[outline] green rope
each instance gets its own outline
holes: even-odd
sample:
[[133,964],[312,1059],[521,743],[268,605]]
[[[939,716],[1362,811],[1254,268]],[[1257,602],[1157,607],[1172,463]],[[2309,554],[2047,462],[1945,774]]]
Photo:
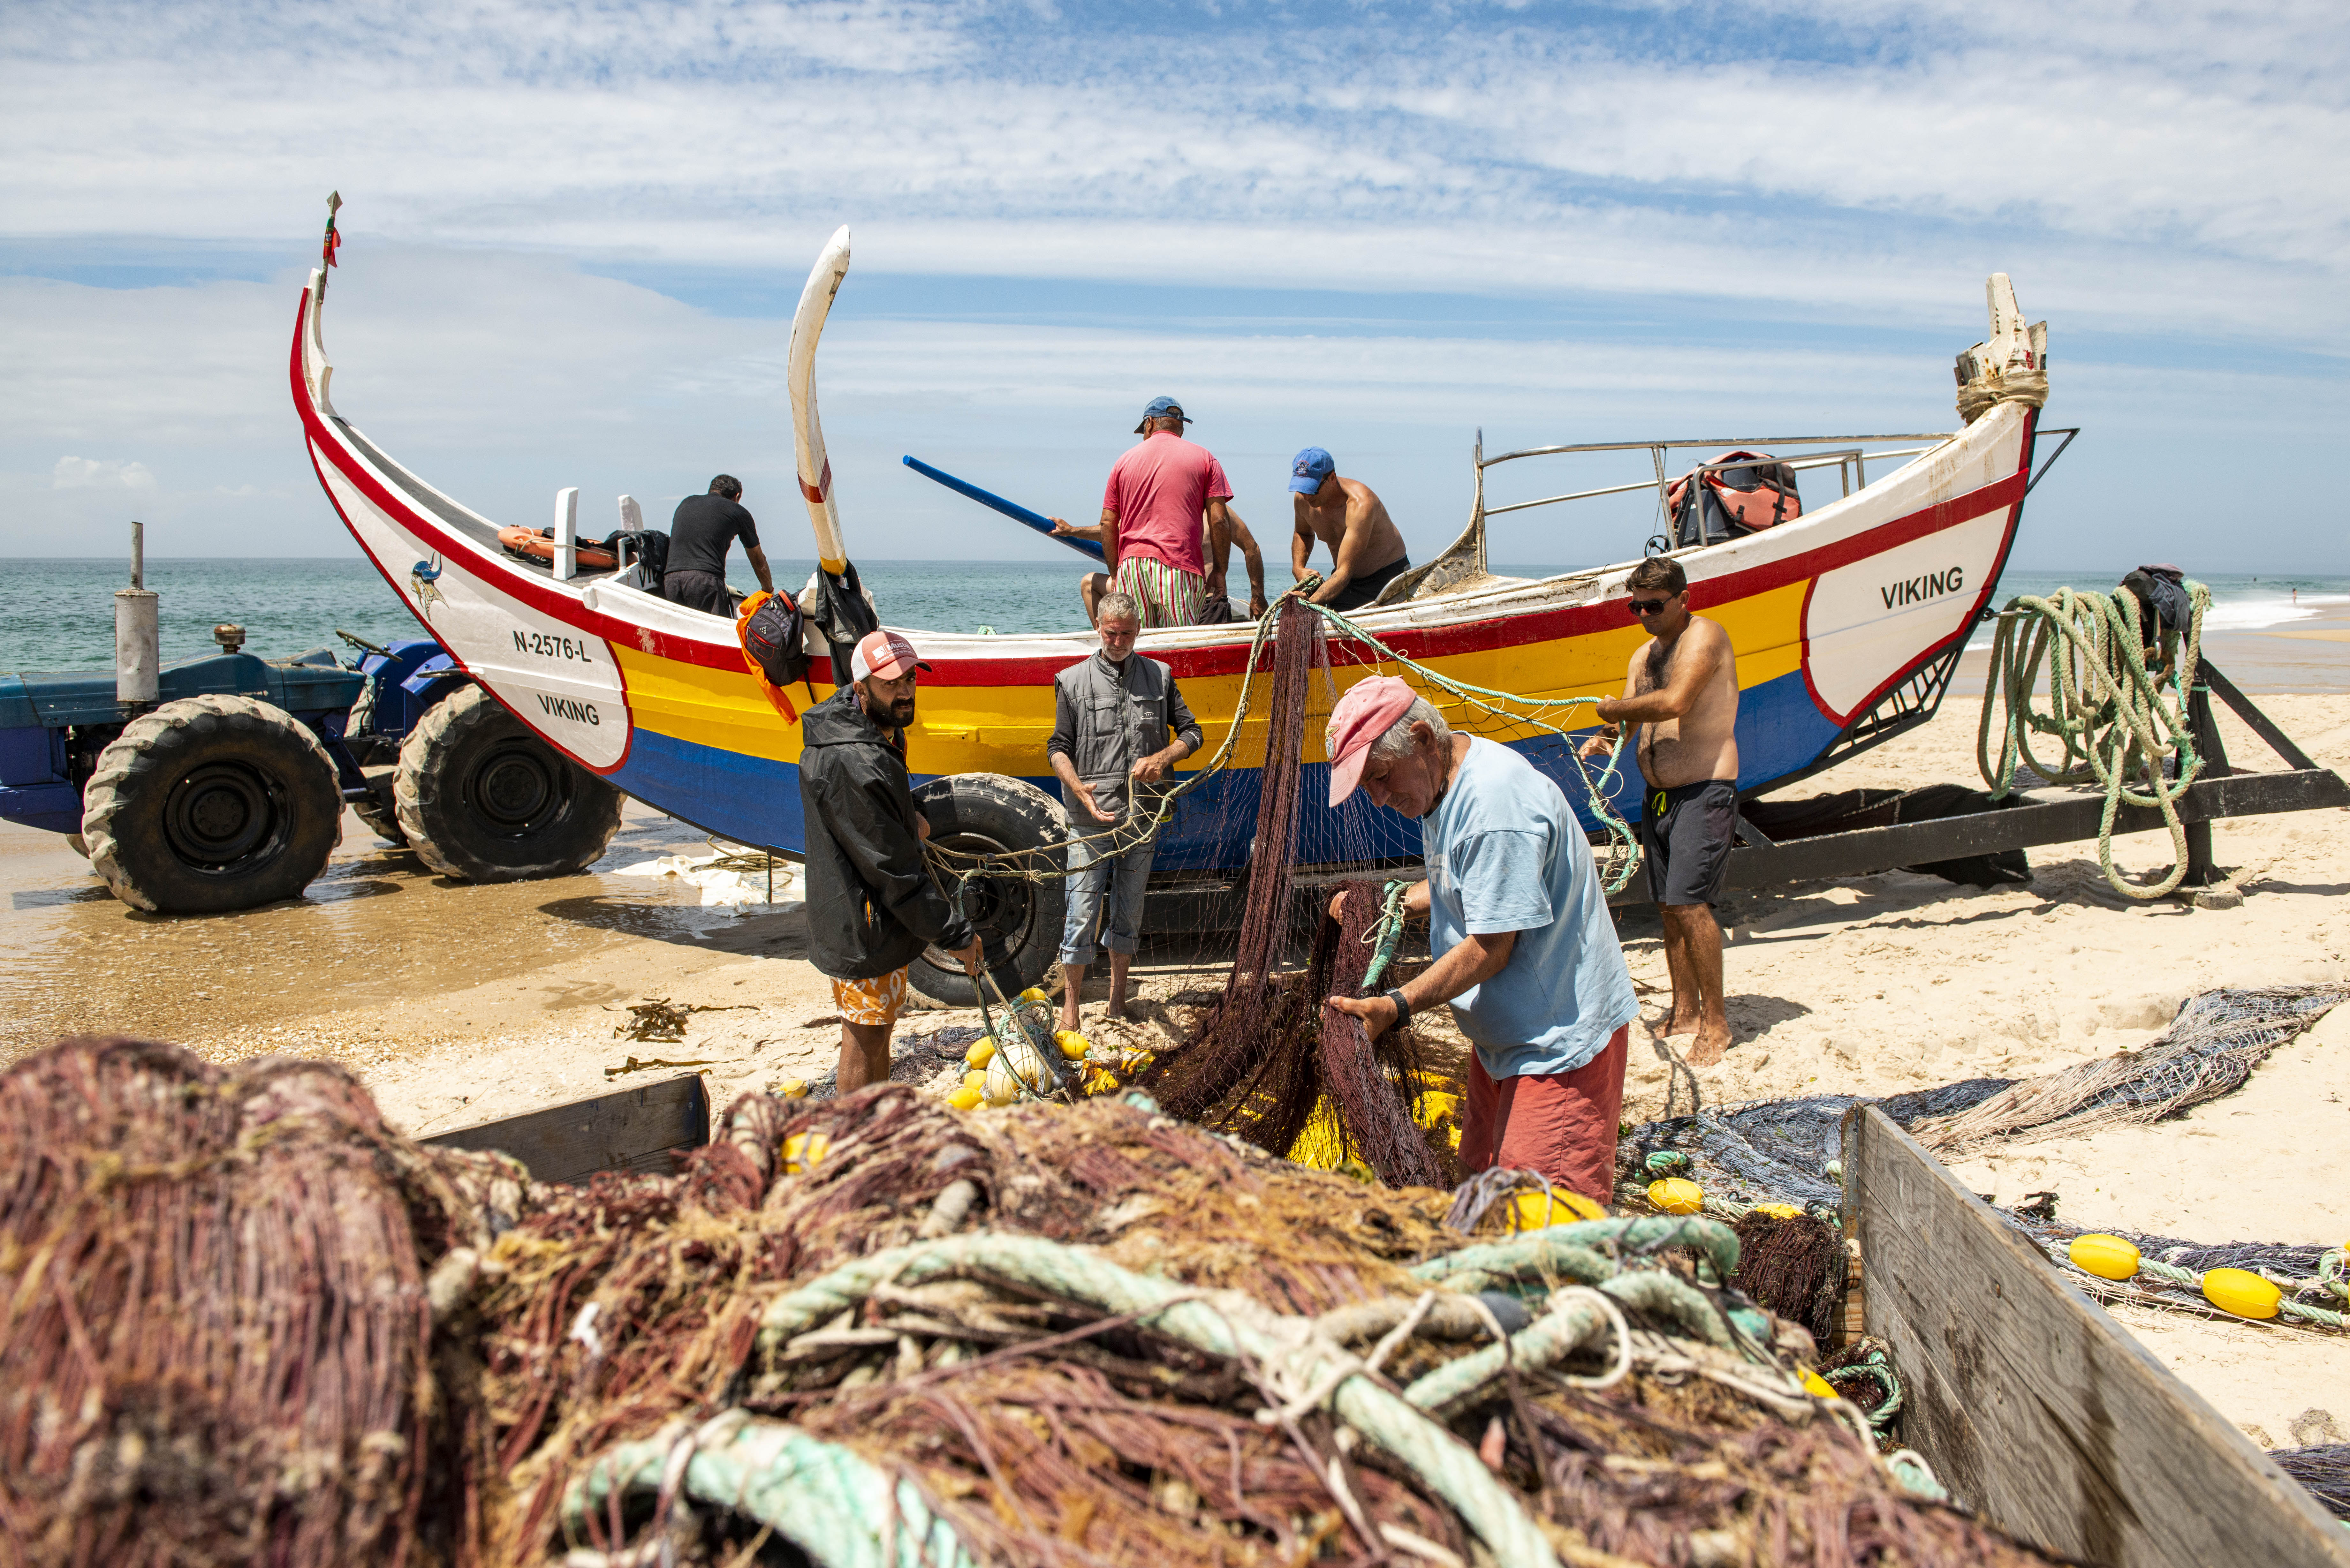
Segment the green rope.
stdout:
[[[2197,671],[2209,589],[2190,580],[2191,617],[2183,640],[2176,628],[2162,628],[2160,646],[2167,676],[2150,674],[2146,666],[2137,598],[2125,588],[2101,596],[2061,588],[2051,597],[2017,596],[1999,613],[1978,736],[1978,765],[1995,799],[2011,795],[2019,766],[2028,766],[2054,784],[2095,783],[2106,792],[2098,834],[2100,864],[2110,885],[2131,899],[2150,899],[2172,892],[2188,871],[2189,850],[2176,802],[2201,774],[2206,761],[2196,753],[2187,711]],[[2111,840],[2116,814],[2122,805],[2159,808],[2172,842],[2174,863],[2168,875],[2151,886],[2132,885],[2115,867]],[[2041,761],[2032,746],[2034,732],[2060,742],[2063,754],[2054,767]],[[2048,706],[2043,711],[2034,704],[2042,663],[2048,670]],[[1995,714],[2003,708],[1996,761],[1991,750]],[[2177,758],[2176,778],[2166,783],[2161,772],[2166,756]]]
[[[2295,1300],[2294,1293],[2313,1287],[2350,1298],[2350,1291],[2338,1276],[2345,1266],[2345,1250],[2332,1250],[2322,1255],[2316,1277],[2298,1280],[2253,1270],[2283,1293],[2277,1306],[2280,1314],[2305,1323],[2338,1330],[2350,1329],[2350,1314]],[[2143,1255],[2137,1260],[2137,1272],[2205,1297],[2203,1272]],[[2049,1244],[2045,1250],[2050,1259],[2074,1273],[2107,1283],[2104,1276],[2091,1274],[2071,1260],[2067,1244]]]
[[1881,1431],[1889,1426],[1905,1403],[1905,1391],[1884,1349],[1871,1349],[1863,1361],[1821,1372],[1820,1376],[1843,1396],[1842,1381],[1874,1378],[1887,1390],[1887,1398],[1877,1407],[1863,1412],[1872,1430]]
[[[1687,1247],[1700,1251],[1721,1279],[1733,1276],[1739,1264],[1740,1244],[1734,1229],[1717,1221],[1693,1217],[1637,1216],[1571,1222],[1521,1233],[1507,1240],[1465,1247],[1415,1266],[1410,1272],[1430,1283],[1473,1271],[1498,1278],[1520,1278],[1531,1275],[1565,1274],[1588,1283],[1599,1282],[1573,1272],[1582,1265],[1576,1254],[1589,1256],[1601,1248],[1644,1252],[1671,1247]],[[1599,1277],[1606,1278],[1617,1270],[1608,1264]]]
[[936,1514],[912,1480],[894,1476],[851,1450],[782,1423],[756,1418],[734,1408],[693,1432],[679,1428],[653,1438],[618,1445],[587,1467],[566,1489],[560,1513],[567,1536],[577,1542],[614,1492],[659,1492],[680,1449],[691,1443],[680,1486],[685,1495],[772,1526],[823,1568],[975,1568],[975,1560],[947,1521]]
[[1400,654],[1338,611],[1309,600],[1306,604],[1338,628],[1340,632],[1373,649],[1381,659],[1414,671],[1424,682],[1450,692],[1470,706],[1515,725],[1547,732],[1560,741],[1581,778],[1593,815],[1600,822],[1616,846],[1610,852],[1617,868],[1604,879],[1609,896],[1624,889],[1638,867],[1641,853],[1637,834],[1613,808],[1607,793],[1616,779],[1631,728],[1621,728],[1607,764],[1595,778],[1569,732],[1543,716],[1550,711],[1596,705],[1600,697],[1585,697],[1537,700],[1461,681]]
[[1457,1438],[1372,1378],[1341,1346],[1312,1334],[1310,1322],[1281,1318],[1245,1297],[1221,1292],[1211,1299],[1172,1282],[1135,1273],[1091,1252],[1032,1237],[976,1233],[889,1249],[843,1264],[773,1299],[763,1314],[757,1340],[761,1354],[772,1357],[795,1336],[860,1303],[881,1283],[908,1286],[951,1278],[993,1280],[1032,1289],[1104,1311],[1150,1318],[1156,1329],[1215,1355],[1278,1369],[1299,1387],[1315,1389],[1340,1419],[1409,1470],[1457,1512],[1504,1568],[1555,1568],[1556,1555],[1523,1506]]
[[1376,950],[1360,984],[1358,995],[1374,995],[1399,950],[1407,921],[1403,905],[1412,883],[1398,877],[1386,882],[1382,913],[1378,921],[1365,934],[1364,941],[1375,944]]

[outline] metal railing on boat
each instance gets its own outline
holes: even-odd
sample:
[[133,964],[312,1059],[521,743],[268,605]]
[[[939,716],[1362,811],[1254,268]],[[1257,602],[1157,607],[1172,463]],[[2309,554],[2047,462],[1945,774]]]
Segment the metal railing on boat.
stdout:
[[[1517,450],[1489,458],[1484,455],[1481,430],[1474,457],[1482,514],[1489,517],[1549,504],[1654,489],[1662,506],[1674,476],[1668,472],[1667,454],[1675,450],[1740,450],[1763,452],[1788,447],[1829,447],[1836,450],[1777,460],[1800,472],[1836,466],[1845,496],[1866,485],[1866,462],[1915,458],[1952,437],[1954,432],[1911,432],[1888,434],[1571,443]],[[1503,463],[1532,457],[1642,451],[1650,453],[1655,478],[1494,506],[1482,504],[1484,472]],[[1719,472],[1752,465],[1752,459],[1697,464],[1691,472]],[[1871,452],[1866,447],[1883,442],[1924,442],[1928,444]]]

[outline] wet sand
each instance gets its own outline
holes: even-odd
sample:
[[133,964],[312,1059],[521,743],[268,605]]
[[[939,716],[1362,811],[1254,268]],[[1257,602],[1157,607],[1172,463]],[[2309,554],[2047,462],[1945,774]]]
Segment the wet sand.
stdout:
[[[175,1040],[221,1060],[271,1051],[331,1058],[359,1071],[394,1123],[425,1135],[683,1071],[706,1071],[714,1100],[829,1067],[837,1042],[827,983],[806,964],[800,907],[702,908],[693,888],[616,874],[626,864],[705,847],[693,831],[632,805],[612,852],[590,873],[560,881],[479,887],[447,881],[347,818],[345,845],[307,899],[235,916],[170,920],[120,906],[58,837],[0,824],[0,880],[11,939],[0,950],[0,1064],[71,1032],[118,1032]],[[2123,899],[2098,875],[2093,844],[2033,850],[2033,884],[1983,891],[1902,872],[1731,895],[1726,981],[1737,1041],[1722,1064],[1699,1071],[1711,1103],[1835,1092],[1883,1093],[1987,1074],[2022,1076],[2149,1041],[2188,993],[2210,986],[2340,981],[2350,974],[2350,825],[2339,810],[2220,823],[2214,842],[2246,900],[2230,910]],[[2272,1058],[2244,1089],[2175,1121],[1961,1162],[1960,1177],[2002,1201],[2054,1187],[2063,1218],[2212,1241],[2343,1241],[2350,1228],[2350,1009]],[[2126,1310],[2116,1314],[2230,1417],[2279,1444],[2313,1407],[2350,1427],[2350,1339]],[[2295,677],[2322,694],[2264,699],[2269,712],[2324,764],[2350,773],[2350,647],[2324,639],[2270,637],[2260,649],[2212,652],[2247,687]],[[1808,789],[1972,781],[1976,703],[1955,698],[1933,724],[1846,763]],[[1142,1038],[1174,1034],[1222,986],[1222,961],[1194,945],[1150,942],[1139,966],[1149,1017],[1130,1029]],[[629,1002],[657,996],[708,1008],[676,1044],[637,1044],[614,1037]],[[1653,912],[1632,911],[1621,932],[1650,1017],[1664,1012],[1666,976]],[[1644,1118],[1661,1110],[1667,1069],[1636,1047],[1626,1115]],[[2123,865],[2145,873],[2166,858],[2167,838],[2141,834],[2121,841]],[[2230,716],[2222,727],[2238,766],[2278,765]],[[1088,990],[1087,1030],[1119,1033],[1099,1022],[1100,976]],[[935,1012],[911,1018],[902,1033],[970,1020]]]

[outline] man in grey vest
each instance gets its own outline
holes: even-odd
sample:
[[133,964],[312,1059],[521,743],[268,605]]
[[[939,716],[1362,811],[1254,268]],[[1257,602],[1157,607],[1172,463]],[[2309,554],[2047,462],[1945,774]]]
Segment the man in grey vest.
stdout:
[[1130,595],[1112,590],[1097,601],[1096,628],[1103,647],[1097,654],[1061,672],[1055,681],[1055,726],[1047,746],[1051,765],[1061,782],[1070,826],[1066,918],[1059,957],[1064,974],[1062,1028],[1078,1029],[1080,992],[1107,894],[1108,920],[1101,941],[1110,951],[1109,1015],[1126,1018],[1128,965],[1137,948],[1146,886],[1155,851],[1155,837],[1146,836],[1164,781],[1175,764],[1199,748],[1202,736],[1166,664],[1134,653],[1141,610]]

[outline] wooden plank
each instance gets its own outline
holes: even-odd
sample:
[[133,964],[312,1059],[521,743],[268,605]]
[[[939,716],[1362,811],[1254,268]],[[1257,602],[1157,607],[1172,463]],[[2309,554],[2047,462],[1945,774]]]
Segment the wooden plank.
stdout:
[[[2015,806],[1950,817],[1862,828],[1731,851],[1725,886],[1735,888],[1770,887],[1800,880],[1865,875],[1901,867],[2043,845],[2095,840],[2104,807],[2102,795],[2081,794],[2053,800],[2031,799]],[[2198,781],[2179,800],[2179,815],[2188,822],[2337,807],[2350,804],[2350,786],[2330,770],[2319,769],[2240,774]],[[2116,816],[2116,835],[2159,830],[2165,826],[2158,809],[2124,806]],[[1615,907],[1648,901],[1646,879],[1636,876],[1628,888],[1608,900]]]
[[1905,1433],[1954,1494],[2002,1528],[2064,1558],[2116,1568],[2350,1568],[2350,1535],[2253,1445],[2074,1287],[2023,1239],[1874,1106],[1858,1106],[1844,1121],[1845,1223],[1866,1259],[1866,1327],[1887,1343],[1908,1387]]
[[674,1168],[669,1151],[706,1144],[710,1123],[707,1092],[700,1074],[687,1074],[666,1081],[632,1087],[425,1138],[424,1144],[504,1152],[523,1161],[540,1182],[580,1183],[599,1171],[637,1171],[668,1175]]

